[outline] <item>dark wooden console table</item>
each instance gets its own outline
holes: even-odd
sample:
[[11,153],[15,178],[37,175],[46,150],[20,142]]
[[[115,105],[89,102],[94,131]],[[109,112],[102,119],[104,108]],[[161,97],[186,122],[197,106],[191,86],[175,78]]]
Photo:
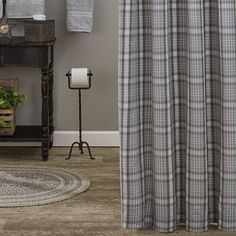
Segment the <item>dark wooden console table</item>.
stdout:
[[41,81],[42,105],[42,122],[41,126],[17,126],[14,136],[4,137],[0,137],[0,142],[42,142],[42,158],[44,161],[48,161],[49,150],[53,145],[53,135],[54,131],[53,116],[53,86],[54,74],[53,76],[54,48],[55,40],[48,42],[41,43],[33,42],[35,43],[25,42],[23,37],[14,38],[12,42],[7,44],[0,42],[0,67],[10,67],[14,66],[21,67],[26,67],[41,68],[41,74],[42,72]]

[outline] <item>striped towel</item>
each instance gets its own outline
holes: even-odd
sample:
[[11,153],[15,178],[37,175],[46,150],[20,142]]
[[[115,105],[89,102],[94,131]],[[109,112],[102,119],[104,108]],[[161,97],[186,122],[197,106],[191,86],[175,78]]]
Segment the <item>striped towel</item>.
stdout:
[[92,0],[67,0],[67,27],[68,31],[75,32],[90,32],[92,31],[93,23],[93,7],[94,1]]
[[[6,9],[7,17],[12,18],[32,18],[33,15],[45,15],[45,0],[7,0],[7,5]],[[1,4],[0,5],[0,14],[2,18],[2,0],[0,0]]]

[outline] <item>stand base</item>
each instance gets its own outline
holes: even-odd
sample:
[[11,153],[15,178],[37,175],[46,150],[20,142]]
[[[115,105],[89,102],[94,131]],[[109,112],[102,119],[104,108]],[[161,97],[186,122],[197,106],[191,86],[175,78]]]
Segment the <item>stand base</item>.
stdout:
[[79,142],[81,143],[77,142],[75,142],[71,145],[70,152],[68,158],[66,158],[66,160],[70,160],[71,158],[72,152],[75,145],[78,145],[80,150],[81,154],[84,154],[83,147],[84,143],[86,145],[88,150],[89,154],[91,160],[95,160],[96,159],[92,156],[89,144],[86,142]]

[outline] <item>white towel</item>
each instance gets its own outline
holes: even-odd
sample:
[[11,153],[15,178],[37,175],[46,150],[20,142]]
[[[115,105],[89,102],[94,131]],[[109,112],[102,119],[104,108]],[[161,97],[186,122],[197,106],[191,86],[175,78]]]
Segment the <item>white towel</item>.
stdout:
[[93,7],[94,1],[92,0],[67,0],[67,27],[68,31],[77,32],[90,32],[92,31],[93,23]]
[[[7,17],[10,18],[32,18],[33,15],[45,15],[45,0],[7,0],[7,5],[6,9]],[[2,18],[2,0],[0,0],[0,15]]]

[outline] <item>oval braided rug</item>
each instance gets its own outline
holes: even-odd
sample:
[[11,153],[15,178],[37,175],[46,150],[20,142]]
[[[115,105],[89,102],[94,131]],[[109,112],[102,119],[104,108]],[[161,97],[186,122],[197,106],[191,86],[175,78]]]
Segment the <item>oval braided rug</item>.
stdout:
[[60,201],[73,197],[82,192],[86,191],[90,186],[90,182],[88,178],[79,174],[63,169],[51,167],[40,167],[30,166],[26,167],[14,166],[4,166],[0,168],[0,208],[20,207],[31,206],[36,206],[43,205]]

